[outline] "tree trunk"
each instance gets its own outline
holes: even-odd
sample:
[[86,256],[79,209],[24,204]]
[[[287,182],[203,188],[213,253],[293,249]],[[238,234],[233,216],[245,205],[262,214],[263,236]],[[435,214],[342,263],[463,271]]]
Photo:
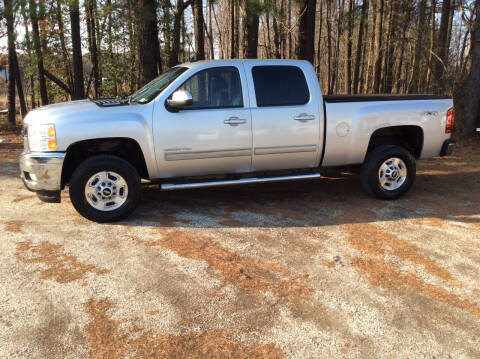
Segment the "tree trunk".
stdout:
[[450,13],[449,15],[447,29],[448,27],[447,34],[447,43],[448,45],[446,51],[446,57],[448,60],[449,54],[449,48],[451,41],[452,36],[453,20],[455,13],[455,6],[456,0],[450,0]]
[[162,1],[161,4],[163,12],[162,19],[162,32],[164,43],[164,52],[169,58],[171,51],[171,37],[172,33],[171,28],[172,23],[171,12],[171,5],[170,1]]
[[70,88],[73,88],[73,82],[70,61],[68,54],[67,47],[66,48],[64,25],[62,15],[62,0],[57,0],[57,8],[56,10],[57,22],[59,30],[60,45],[62,50],[62,56],[64,63],[65,68],[65,72],[68,84]]
[[351,78],[352,56],[352,43],[353,21],[353,0],[348,0],[347,5],[348,12],[347,15],[347,25],[346,48],[345,71],[345,93],[350,94],[351,92]]
[[[225,44],[224,46],[223,38],[222,34],[219,34],[218,38],[219,42],[219,57],[220,59],[224,59],[226,57],[227,49],[225,49]],[[216,14],[215,8],[212,7],[213,17],[214,18],[217,29],[221,29],[220,28],[217,15]]]
[[280,48],[281,58],[286,58],[288,57],[287,50],[287,41],[285,19],[286,18],[285,13],[285,1],[280,1],[280,25],[279,29],[280,41]]
[[[136,68],[138,52],[137,50],[138,46],[136,39],[136,27],[135,23],[133,7],[134,5],[132,0],[127,0],[128,24],[127,22],[128,30],[127,30],[129,41],[128,40],[129,52],[129,59],[132,69]],[[136,71],[132,70],[133,71],[129,71],[129,80],[130,84],[129,92],[132,93],[134,92],[137,86],[137,80]],[[109,43],[109,52],[110,56],[109,60],[113,63],[113,51],[110,40]],[[168,12],[169,10],[167,6],[166,10],[168,14],[163,14],[167,20],[169,16]],[[111,38],[111,30],[109,25],[108,38]],[[111,15],[107,19],[111,24]],[[170,34],[169,30],[167,33]],[[116,84],[115,87],[116,90]]]
[[430,24],[430,33],[428,59],[426,72],[425,77],[425,84],[423,88],[428,90],[430,87],[431,78],[433,67],[433,55],[435,47],[436,29],[435,21],[436,7],[436,0],[431,0],[430,9],[430,16],[429,20]]
[[386,36],[383,47],[384,49],[382,61],[383,61],[381,76],[380,92],[384,93],[388,93],[387,83],[390,79],[388,78],[391,73],[389,75],[389,56],[392,49],[392,38],[393,28],[394,14],[395,0],[390,0],[390,2],[387,1],[384,7],[387,7],[387,11],[384,11],[387,22],[385,32]]
[[[464,73],[462,72],[463,64],[465,60],[465,52],[467,48],[467,39],[469,36],[469,32],[466,32],[458,31],[458,44],[461,44],[460,49],[460,53],[458,58],[458,62],[456,68],[456,72],[460,72],[460,76],[463,77]],[[460,11],[460,19],[462,25],[466,24],[465,23],[464,18],[464,14],[463,1],[465,0],[461,0],[459,5]]]
[[90,57],[92,64],[93,79],[94,97],[101,97],[101,92],[100,88],[101,84],[101,80],[99,72],[99,66],[97,44],[96,35],[96,15],[97,9],[96,0],[86,0],[85,3],[86,17]]
[[172,67],[179,63],[180,48],[181,42],[180,44],[180,39],[182,27],[182,19],[184,10],[191,4],[192,4],[193,0],[188,0],[187,2],[183,2],[183,0],[177,0],[176,6],[174,14],[174,19],[172,39],[172,47],[169,62],[169,66]]
[[474,133],[476,127],[480,129],[480,0],[476,0],[474,9],[475,17],[472,34],[472,45],[471,49],[472,53],[472,60],[470,70],[470,76],[465,106],[466,119],[464,129],[464,134],[471,135]]
[[[14,87],[16,84],[22,118],[23,119],[27,114],[27,109],[23,90],[23,86],[20,74],[19,68],[18,59],[15,46],[15,40],[16,34],[14,28],[15,24],[14,23],[13,8],[11,0],[7,0],[5,3],[5,15],[7,22],[8,39],[9,59],[9,74],[11,74],[10,67],[13,67],[13,79],[15,80],[13,84],[9,84],[9,100],[10,98],[10,86],[13,86],[13,108],[15,108],[15,89]],[[9,121],[11,121],[10,112],[9,113]],[[15,118],[13,118],[13,122],[15,122]],[[11,54],[13,57],[11,60]],[[9,106],[10,109],[10,103]]]
[[265,51],[265,57],[269,60],[272,56],[272,48],[273,48],[272,44],[272,40],[270,36],[270,14],[267,10],[265,13],[265,24],[266,25],[262,26],[263,30],[263,47]]
[[337,29],[334,60],[334,70],[332,76],[332,91],[334,92],[338,91],[337,79],[339,74],[339,66],[340,58],[339,60],[340,50],[340,39],[342,35],[343,31],[343,16],[344,12],[345,0],[339,0],[339,4],[337,11]]
[[14,24],[13,7],[12,0],[4,0],[4,7],[5,16],[7,21],[8,43],[8,120],[10,124],[15,124],[16,120],[15,91],[15,55],[15,35]]
[[246,0],[246,40],[245,58],[257,58],[258,42],[259,19],[260,5],[259,0]]
[[33,74],[31,77],[30,75],[30,86],[31,90],[30,97],[31,105],[31,109],[35,109],[37,105],[36,104],[35,87],[35,82]]
[[81,99],[85,97],[84,90],[83,66],[83,62],[81,46],[80,28],[79,11],[79,0],[72,0],[69,5],[69,9],[71,24],[72,49],[73,53],[73,61],[74,83],[74,99]]
[[273,37],[274,47],[274,57],[278,59],[282,58],[281,57],[281,39],[277,18],[278,13],[276,1],[274,1],[274,14],[272,23],[274,38]]
[[17,92],[19,100],[22,119],[27,115],[27,109],[24,95],[23,86],[21,79],[19,67],[17,54],[15,48],[14,49],[14,62],[13,64],[14,68],[15,84],[16,82]]
[[298,36],[296,45],[297,47],[296,51],[298,59],[303,59],[309,61],[313,64],[314,62],[314,48],[315,30],[316,0],[300,0],[299,3],[299,7],[298,11],[300,19],[299,22]]
[[[357,93],[362,91],[364,87],[366,68],[367,48],[366,46],[363,46],[362,50],[362,54],[361,56],[363,60],[361,60],[360,70],[359,75],[359,80],[358,84]],[[369,33],[368,32],[368,22],[366,22],[365,25],[365,34]]]
[[331,5],[330,1],[326,1],[326,9],[327,17],[326,15],[327,37],[327,94],[331,94],[333,91],[332,87],[331,70],[332,41],[331,40],[331,24],[330,20],[331,12]]
[[213,4],[210,0],[208,3],[208,29],[207,34],[209,41],[209,45],[210,59],[213,60],[215,59],[214,49],[213,30],[212,16],[213,10]]
[[181,23],[181,43],[180,47],[181,51],[181,56],[182,62],[190,61],[191,57],[190,56],[190,46],[188,49],[188,54],[185,50],[185,45],[188,41],[187,35],[187,31],[185,21],[185,17],[183,16],[182,15],[180,25]]
[[353,83],[353,92],[356,93],[360,92],[359,86],[359,82],[360,66],[362,58],[362,52],[363,40],[364,30],[368,14],[368,0],[363,0],[360,22],[359,26],[358,39],[356,51],[356,55],[354,72]]
[[203,0],[194,0],[192,5],[193,9],[194,24],[195,42],[195,56],[196,60],[205,60],[205,52],[204,29]]
[[8,121],[11,125],[16,123],[16,107],[15,100],[16,102],[15,87],[15,75],[13,63],[13,57],[12,50],[9,50],[8,59],[8,75],[7,73],[8,79]]
[[373,74],[373,92],[378,93],[380,89],[381,74],[382,54],[382,38],[383,22],[384,0],[376,0],[375,23],[375,33],[373,61],[374,61]]
[[46,12],[46,8],[45,4],[46,0],[38,0],[38,19],[40,34],[40,40],[43,54],[47,59],[48,57],[47,34],[47,29]]
[[138,48],[140,67],[140,86],[142,86],[149,82],[158,76],[159,63],[160,59],[160,52],[158,36],[158,31],[156,9],[156,2],[153,0],[141,0],[136,3],[135,9],[137,18],[138,34]]
[[471,34],[471,30],[470,32],[464,34],[464,43],[466,42],[467,36],[468,38],[468,45],[466,45],[465,54],[462,58],[462,62],[460,68],[460,74],[462,74],[462,75],[466,73],[466,69],[471,55],[472,41]]
[[75,97],[75,95],[72,91],[64,82],[54,75],[47,70],[44,70],[45,76],[67,93],[73,97],[71,98]]
[[287,25],[288,51],[288,58],[292,59],[293,55],[293,43],[292,30],[291,11],[291,1],[293,0],[287,0],[287,8],[286,10],[287,14],[286,21]]
[[442,7],[440,27],[439,29],[437,47],[436,55],[438,56],[434,58],[433,74],[432,72],[435,83],[434,89],[437,93],[444,90],[445,81],[444,76],[445,68],[447,65],[448,59],[447,59],[449,43],[448,44],[449,34],[449,25],[448,27],[449,22],[451,7],[451,0],[444,0]]
[[174,19],[172,39],[172,45],[170,57],[169,62],[169,67],[173,67],[179,63],[178,59],[180,47],[180,25],[181,17],[183,13],[183,0],[177,0],[177,2],[174,14]]
[[241,43],[240,34],[241,36],[240,27],[240,15],[241,7],[238,0],[234,0],[233,2],[235,10],[235,20],[234,25],[236,30],[234,34],[234,43],[233,43],[235,50],[236,58],[238,58],[241,56],[242,52],[240,49]]
[[236,52],[235,36],[236,32],[235,20],[236,16],[235,11],[235,5],[234,0],[229,0],[230,14],[230,58],[234,59],[238,57],[238,55]]
[[319,17],[318,33],[317,46],[317,53],[316,68],[317,78],[318,76],[320,82],[321,80],[322,82],[321,69],[322,52],[321,49],[322,39],[323,17],[323,1],[320,0]]
[[426,11],[426,0],[420,0],[418,9],[419,13],[419,17],[417,31],[417,38],[415,46],[414,62],[412,68],[412,75],[408,84],[408,93],[418,92],[418,88],[420,77],[420,69],[419,69],[421,58],[423,42],[423,35],[425,27]]
[[378,0],[371,0],[373,1],[369,4],[373,4],[372,15],[371,25],[371,29],[368,36],[372,39],[369,42],[368,54],[367,65],[365,70],[364,93],[370,93],[372,88],[373,80],[373,73],[374,51],[374,41],[371,41],[374,37],[376,25],[376,21],[375,10],[377,8],[376,1]]
[[[25,2],[21,2],[20,4],[21,8],[21,13],[23,17],[24,26],[25,32],[25,41],[27,54],[29,63],[34,63],[31,50],[31,43],[29,30],[28,25],[28,17],[26,13],[25,6]],[[32,74],[30,77],[30,100],[31,104],[29,108],[34,109],[36,105],[35,102],[35,94],[34,77]]]
[[[382,92],[387,93],[391,93],[393,86],[393,77],[394,55],[395,48],[396,42],[394,36],[394,31],[398,26],[397,20],[399,8],[399,4],[398,0],[391,0],[390,5],[389,20],[388,24],[386,48],[386,53],[384,57],[384,76],[382,84]],[[403,24],[408,24],[405,17]],[[404,5],[403,8],[404,8],[408,5]]]
[[29,0],[29,5],[30,19],[32,24],[33,40],[34,49],[36,54],[37,59],[37,63],[39,83],[40,93],[42,105],[47,105],[49,101],[48,100],[48,96],[44,74],[44,68],[43,57],[40,39],[40,35],[37,14],[36,2],[33,0]]
[[404,19],[401,38],[400,47],[399,62],[397,66],[397,71],[395,77],[395,84],[394,89],[396,93],[400,93],[402,87],[408,87],[408,85],[404,82],[408,81],[407,74],[405,74],[405,79],[403,79],[402,70],[404,66],[405,62],[405,58],[404,54],[407,41],[406,35],[408,28],[409,22],[405,20],[410,18],[410,14],[411,8],[408,8],[408,11],[404,15]]
[[[114,38],[112,26],[113,26],[112,11],[109,11],[106,20],[107,36],[108,52],[107,50],[108,56],[105,56],[108,58],[109,66],[113,68],[115,61],[115,57],[113,46]],[[137,68],[136,56],[133,55],[136,54],[133,38],[133,30],[129,35],[131,42],[131,54],[132,52],[131,64],[132,70],[130,71],[131,75],[132,83],[132,87],[134,88],[138,86],[137,79],[137,71],[133,70]],[[113,85],[111,90],[113,97],[118,97],[117,82],[118,84],[117,76],[117,72],[114,68],[108,72],[111,78],[110,83]],[[129,23],[133,29],[135,27],[134,24],[133,16],[131,16],[131,2],[134,0],[126,0],[128,8],[129,19]],[[106,6],[109,10],[112,6],[112,0],[106,0]]]

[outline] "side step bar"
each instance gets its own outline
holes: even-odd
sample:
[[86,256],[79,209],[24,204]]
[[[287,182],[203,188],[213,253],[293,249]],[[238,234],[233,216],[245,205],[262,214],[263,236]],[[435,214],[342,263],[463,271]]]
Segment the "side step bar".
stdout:
[[313,174],[295,175],[275,177],[249,178],[247,178],[232,180],[210,181],[204,182],[180,183],[181,184],[165,183],[161,184],[161,190],[167,190],[190,189],[221,186],[243,184],[274,182],[283,181],[298,180],[320,178],[321,176],[318,172]]

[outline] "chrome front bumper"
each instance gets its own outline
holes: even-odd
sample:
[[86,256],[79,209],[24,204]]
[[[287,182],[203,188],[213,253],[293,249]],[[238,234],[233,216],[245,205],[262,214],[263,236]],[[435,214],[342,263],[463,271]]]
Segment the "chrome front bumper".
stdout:
[[61,190],[61,183],[62,167],[66,153],[51,153],[29,152],[23,152],[20,157],[20,166],[21,176],[27,188],[32,191],[57,191]]

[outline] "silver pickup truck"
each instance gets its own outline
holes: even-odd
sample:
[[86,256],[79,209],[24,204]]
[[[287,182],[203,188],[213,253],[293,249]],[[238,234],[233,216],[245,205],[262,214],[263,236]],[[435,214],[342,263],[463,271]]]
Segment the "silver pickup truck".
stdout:
[[142,179],[158,184],[162,190],[170,190],[227,185],[318,178],[323,168],[340,167],[359,171],[362,184],[369,193],[381,199],[395,199],[407,192],[415,179],[415,160],[451,154],[453,146],[450,139],[454,121],[453,101],[449,97],[418,95],[323,96],[314,70],[309,62],[290,60],[229,60],[186,63],[170,69],[126,99],[90,99],[54,104],[31,111],[24,120],[24,150],[20,159],[21,176],[27,188],[36,192],[42,201],[60,202],[60,191],[68,184],[71,201],[78,212],[88,219],[99,222],[117,221],[132,212],[140,201]]

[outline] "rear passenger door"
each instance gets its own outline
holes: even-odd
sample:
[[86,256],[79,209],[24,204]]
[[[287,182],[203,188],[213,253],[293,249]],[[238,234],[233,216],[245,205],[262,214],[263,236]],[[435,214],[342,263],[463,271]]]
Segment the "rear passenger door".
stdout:
[[309,85],[303,69],[299,66],[293,65],[256,65],[245,61],[245,68],[251,91],[251,102],[253,145],[252,167],[254,171],[283,169],[310,168],[318,165],[320,120],[319,111],[320,99],[308,90],[314,86]]

